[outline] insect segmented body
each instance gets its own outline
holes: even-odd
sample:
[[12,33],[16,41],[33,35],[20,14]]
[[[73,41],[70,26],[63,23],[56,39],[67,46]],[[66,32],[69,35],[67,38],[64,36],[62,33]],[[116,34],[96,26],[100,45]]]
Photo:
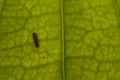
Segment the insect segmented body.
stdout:
[[33,32],[32,35],[34,42],[36,48],[40,47],[39,46],[39,42],[37,33]]

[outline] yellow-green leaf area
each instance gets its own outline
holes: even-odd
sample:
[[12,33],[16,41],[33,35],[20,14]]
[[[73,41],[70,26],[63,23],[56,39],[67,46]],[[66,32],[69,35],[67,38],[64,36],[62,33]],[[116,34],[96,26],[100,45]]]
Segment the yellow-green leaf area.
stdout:
[[[120,0],[0,0],[0,80],[120,80]],[[34,32],[38,35],[38,39],[40,47],[36,48],[34,42],[32,35]]]

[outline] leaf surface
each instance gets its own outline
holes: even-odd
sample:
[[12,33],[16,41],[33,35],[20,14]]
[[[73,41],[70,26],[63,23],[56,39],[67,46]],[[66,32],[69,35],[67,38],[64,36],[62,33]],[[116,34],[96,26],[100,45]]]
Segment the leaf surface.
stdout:
[[[120,80],[120,40],[120,0],[0,0],[0,80]],[[35,47],[32,35],[33,31],[37,33],[40,45],[39,49]]]

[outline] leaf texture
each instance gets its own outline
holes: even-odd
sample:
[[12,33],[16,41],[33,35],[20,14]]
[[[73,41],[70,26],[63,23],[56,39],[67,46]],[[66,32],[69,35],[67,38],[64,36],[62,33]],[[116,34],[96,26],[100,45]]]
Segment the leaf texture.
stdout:
[[[120,80],[120,23],[120,0],[0,0],[0,80]],[[32,37],[32,32],[37,32],[40,45],[40,48],[36,48]]]

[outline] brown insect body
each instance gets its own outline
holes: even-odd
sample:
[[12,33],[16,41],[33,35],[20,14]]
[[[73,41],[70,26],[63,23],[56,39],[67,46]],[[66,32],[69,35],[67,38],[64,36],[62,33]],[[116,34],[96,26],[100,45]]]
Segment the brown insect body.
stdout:
[[40,47],[39,46],[39,42],[37,33],[33,32],[35,33],[32,33],[32,35],[34,42],[36,48]]

